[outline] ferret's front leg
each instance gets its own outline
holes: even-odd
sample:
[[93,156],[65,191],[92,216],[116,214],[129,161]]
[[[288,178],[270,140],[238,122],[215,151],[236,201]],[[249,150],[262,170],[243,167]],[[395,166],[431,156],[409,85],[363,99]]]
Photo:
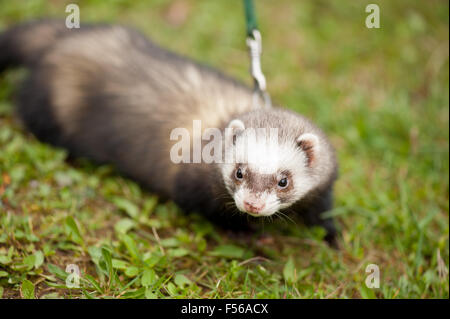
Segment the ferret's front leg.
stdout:
[[338,233],[335,225],[333,217],[323,217],[324,213],[332,209],[333,205],[333,191],[331,187],[326,190],[316,195],[300,205],[298,209],[300,216],[304,221],[307,226],[319,226],[323,227],[326,231],[325,239],[330,246],[337,248],[337,237]]

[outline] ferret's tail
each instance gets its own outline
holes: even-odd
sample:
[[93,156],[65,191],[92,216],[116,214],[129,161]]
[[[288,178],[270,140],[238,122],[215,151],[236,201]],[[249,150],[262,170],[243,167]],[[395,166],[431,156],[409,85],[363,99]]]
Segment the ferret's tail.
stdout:
[[28,66],[32,66],[42,53],[47,49],[54,44],[57,39],[63,36],[71,30],[65,27],[64,20],[39,20],[18,25],[0,33],[0,72],[10,67],[23,65]]

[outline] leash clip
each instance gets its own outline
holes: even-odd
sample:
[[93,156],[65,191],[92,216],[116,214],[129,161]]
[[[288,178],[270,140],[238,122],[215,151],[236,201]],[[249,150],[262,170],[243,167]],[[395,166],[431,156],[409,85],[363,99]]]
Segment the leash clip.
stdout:
[[246,43],[249,48],[250,58],[250,71],[255,83],[255,90],[253,100],[255,106],[260,96],[264,101],[266,107],[271,107],[271,102],[270,97],[266,90],[267,90],[266,83],[266,79],[262,71],[261,65],[262,42],[260,33],[257,29],[253,29],[251,34],[246,38]]

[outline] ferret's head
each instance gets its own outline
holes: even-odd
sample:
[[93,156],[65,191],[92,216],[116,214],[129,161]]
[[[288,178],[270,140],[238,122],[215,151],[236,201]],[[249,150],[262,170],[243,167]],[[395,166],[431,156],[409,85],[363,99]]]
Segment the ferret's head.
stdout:
[[221,166],[221,172],[226,188],[234,200],[236,207],[241,211],[254,216],[269,216],[290,206],[300,200],[316,186],[318,182],[315,172],[321,143],[318,135],[313,133],[304,133],[300,131],[275,128],[246,128],[243,121],[238,118],[230,122],[225,132],[225,162]]

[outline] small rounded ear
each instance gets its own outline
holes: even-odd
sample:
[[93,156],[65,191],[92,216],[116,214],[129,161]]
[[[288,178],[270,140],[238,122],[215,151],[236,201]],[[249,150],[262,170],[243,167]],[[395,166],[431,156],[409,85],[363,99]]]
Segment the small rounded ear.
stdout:
[[227,129],[226,136],[228,132],[228,134],[229,138],[233,138],[232,139],[233,144],[235,144],[236,138],[237,135],[245,130],[245,126],[243,122],[242,121],[238,119],[234,119],[228,124]]
[[234,119],[229,123],[228,128],[230,128],[237,131],[241,131],[245,130],[245,126],[243,122],[242,121],[238,119]]
[[319,148],[319,141],[318,137],[314,134],[310,133],[304,133],[297,138],[297,145],[305,152],[307,159],[308,163],[307,161],[308,166],[311,166],[314,162],[316,158]]

